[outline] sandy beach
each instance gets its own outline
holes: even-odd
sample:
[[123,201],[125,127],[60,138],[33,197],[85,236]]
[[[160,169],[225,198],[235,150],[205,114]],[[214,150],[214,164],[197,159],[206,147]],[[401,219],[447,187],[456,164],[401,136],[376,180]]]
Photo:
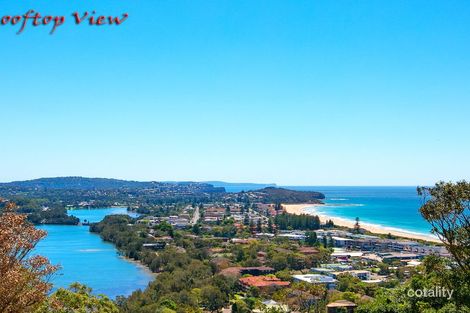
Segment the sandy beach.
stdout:
[[[315,207],[321,206],[323,205],[309,204],[283,204],[283,208],[285,209],[287,213],[300,215],[301,214],[307,214],[318,215],[322,223],[328,220],[332,220],[335,225],[352,228],[354,227],[355,221],[342,218],[335,217],[331,217],[326,215],[315,212]],[[440,243],[440,242],[437,238],[430,235],[419,234],[410,232],[397,230],[393,228],[379,226],[377,225],[360,222],[361,228],[365,229],[373,233],[378,234],[391,234],[395,236],[419,240],[424,240],[426,241]],[[307,211],[306,208],[310,208]]]

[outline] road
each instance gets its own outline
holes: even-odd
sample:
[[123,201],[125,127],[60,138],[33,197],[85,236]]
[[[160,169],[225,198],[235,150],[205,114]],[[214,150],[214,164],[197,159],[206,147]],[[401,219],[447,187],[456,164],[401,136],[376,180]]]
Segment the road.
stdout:
[[199,206],[196,206],[196,208],[194,212],[193,216],[190,222],[191,225],[196,225],[200,218],[200,215]]

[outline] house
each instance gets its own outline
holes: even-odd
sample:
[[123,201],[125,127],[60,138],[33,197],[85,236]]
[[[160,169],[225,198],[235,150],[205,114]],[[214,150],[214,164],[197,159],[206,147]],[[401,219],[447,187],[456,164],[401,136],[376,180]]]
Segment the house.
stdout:
[[166,244],[166,242],[159,242],[155,243],[145,243],[142,245],[143,247],[144,248],[156,250],[161,250],[165,248]]
[[216,266],[216,268],[220,270],[223,269],[230,267],[231,264],[230,259],[223,257],[213,257],[210,262]]
[[214,217],[221,218],[225,215],[226,211],[226,209],[225,208],[217,207],[210,207],[212,208],[207,208],[205,211],[204,216],[209,217]]
[[157,237],[154,237],[155,240],[159,242],[169,242],[173,241],[173,238],[169,236],[161,236]]
[[225,249],[223,248],[217,247],[213,247],[215,248],[211,248],[208,250],[211,255],[214,254],[219,254],[225,252]]
[[260,289],[266,289],[275,288],[286,287],[290,285],[290,282],[282,281],[278,278],[273,276],[251,276],[249,277],[243,277],[239,279],[239,281],[245,288],[256,287]]
[[[270,300],[266,300],[262,302],[262,305],[267,309],[270,311],[279,312],[289,312],[289,308],[288,305],[282,304],[279,303],[271,299]],[[253,310],[254,313],[257,313],[264,312],[258,309]]]
[[335,289],[337,280],[329,276],[317,274],[306,274],[304,275],[294,275],[292,276],[295,282],[296,281],[301,282],[301,281],[313,284],[320,284],[325,285],[327,289]]
[[334,271],[343,271],[352,270],[352,266],[347,264],[337,263],[330,263],[328,264],[321,264],[320,267],[323,268],[330,269]]
[[240,268],[240,271],[241,275],[247,275],[247,274],[255,276],[270,274],[275,272],[275,269],[271,267],[259,266],[261,267],[244,267]]
[[228,276],[237,276],[248,275],[257,276],[270,274],[275,272],[275,268],[261,266],[259,267],[230,267],[223,269],[220,273],[221,275]]
[[406,262],[407,264],[407,266],[414,267],[421,265],[423,263],[420,261],[415,260],[411,260]]
[[188,226],[189,224],[189,219],[180,217],[178,216],[169,216],[168,219],[168,221],[173,227],[178,228],[184,228]]
[[205,216],[204,218],[204,222],[207,223],[217,223],[215,222],[219,221],[220,218],[219,217]]
[[290,240],[296,240],[300,241],[301,240],[305,240],[305,235],[296,233],[287,233],[283,234],[279,234],[278,237],[284,237],[289,239]]
[[335,247],[350,247],[351,245],[352,239],[341,237],[335,236],[330,237],[332,238]]
[[344,274],[348,274],[354,277],[356,277],[362,280],[366,280],[364,281],[370,280],[371,272],[366,270],[348,270],[346,271],[340,271],[332,272],[331,275],[333,278],[337,278],[339,275]]
[[230,240],[232,241],[231,242],[235,244],[249,244],[249,240],[248,239],[234,238]]
[[264,264],[266,261],[267,257],[267,253],[262,251],[258,251],[260,252],[257,252],[257,260],[262,264]]
[[357,306],[356,304],[350,301],[344,300],[338,300],[336,301],[328,304],[327,307],[327,313],[337,313],[342,312],[353,313],[355,309]]
[[328,268],[320,267],[318,268],[311,268],[311,271],[316,274],[331,276],[331,273],[335,272],[335,270]]
[[254,235],[258,238],[273,238],[275,235],[271,233],[257,233]]
[[333,258],[342,259],[358,258],[362,257],[362,256],[364,253],[360,251],[336,251],[331,254],[331,255]]
[[402,253],[393,252],[389,253],[379,254],[382,258],[383,261],[403,260],[414,260],[421,259],[424,257],[421,255],[419,255],[411,253]]

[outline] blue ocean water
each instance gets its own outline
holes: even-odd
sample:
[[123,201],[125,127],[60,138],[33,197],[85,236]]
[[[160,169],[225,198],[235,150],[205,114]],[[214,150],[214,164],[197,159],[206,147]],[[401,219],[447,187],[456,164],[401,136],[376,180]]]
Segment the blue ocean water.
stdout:
[[[408,186],[402,186],[394,187],[386,186],[382,187],[344,186],[283,186],[281,187],[303,191],[316,191],[324,193],[326,197],[325,201],[326,205],[315,209],[318,213],[322,213],[326,215],[336,217],[353,220],[358,216],[363,223],[379,225],[415,233],[424,234],[430,234],[430,225],[420,216],[419,209],[422,204],[421,198],[417,194],[416,187]],[[242,190],[251,190],[249,185],[245,186],[241,185],[236,187],[232,186],[226,187],[227,191],[232,192],[238,192]]]
[[357,217],[363,222],[421,234],[429,234],[431,229],[430,225],[420,216],[419,209],[422,204],[422,200],[417,194],[416,187],[407,186],[393,187],[328,187],[321,186],[312,187],[288,187],[297,190],[314,190],[324,193],[326,197],[325,201],[326,205],[321,207],[316,208],[316,212],[331,216],[353,220]]
[[[47,231],[49,235],[36,246],[35,253],[48,257],[52,264],[59,264],[61,268],[57,275],[53,277],[52,281],[54,288],[67,287],[74,282],[79,282],[92,288],[95,294],[104,294],[114,299],[117,295],[128,295],[137,289],[144,289],[154,277],[147,269],[137,263],[129,261],[119,256],[116,249],[112,244],[104,242],[98,235],[90,233],[88,226],[45,225],[38,227]],[[105,208],[90,210],[73,210],[68,213],[82,219],[92,222],[100,221],[108,214],[127,214],[126,208]]]

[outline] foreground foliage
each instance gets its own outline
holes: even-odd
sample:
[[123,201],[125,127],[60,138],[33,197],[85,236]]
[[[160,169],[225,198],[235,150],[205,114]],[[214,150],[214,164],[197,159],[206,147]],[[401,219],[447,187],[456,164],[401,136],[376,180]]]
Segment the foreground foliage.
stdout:
[[[382,289],[377,292],[375,300],[359,307],[358,313],[412,313],[416,312],[435,313],[465,313],[470,312],[470,183],[463,181],[456,183],[439,182],[433,187],[426,187],[418,188],[418,192],[423,198],[423,205],[420,209],[421,215],[432,225],[432,230],[441,240],[451,255],[451,259],[446,259],[435,256],[429,256],[425,259],[421,268],[404,284],[392,289]],[[410,296],[409,291],[431,289],[444,288],[452,292],[452,297],[422,297]]]
[[51,265],[47,259],[41,256],[32,256],[31,252],[39,241],[46,236],[45,232],[34,228],[34,226],[27,221],[27,216],[14,213],[15,207],[12,203],[7,203],[2,214],[0,216],[0,313],[33,312],[40,303],[44,301],[52,286],[48,281],[51,275],[56,271],[57,267]]
[[450,183],[440,182],[431,188],[418,188],[418,192],[423,198],[425,202],[420,211],[422,215],[432,226],[432,230],[444,244],[456,263],[458,270],[463,271],[463,275],[470,276],[470,182],[462,181],[457,183]]
[[43,303],[36,313],[118,313],[119,310],[113,301],[105,296],[95,296],[91,294],[92,289],[77,283],[71,285],[68,289],[61,288],[52,294],[47,301]]

